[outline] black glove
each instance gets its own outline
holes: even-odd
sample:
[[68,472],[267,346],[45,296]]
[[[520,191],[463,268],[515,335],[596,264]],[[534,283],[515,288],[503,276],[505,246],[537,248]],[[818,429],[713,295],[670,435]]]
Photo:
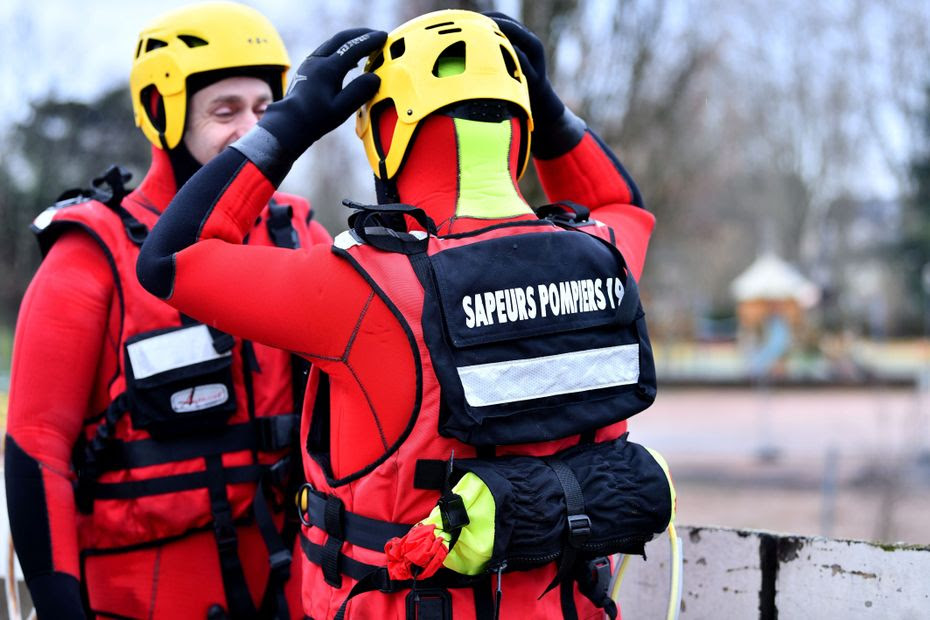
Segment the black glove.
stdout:
[[354,79],[343,87],[344,76],[363,59],[386,42],[387,33],[364,28],[341,31],[321,45],[303,61],[293,78],[284,98],[269,105],[257,126],[231,145],[259,168],[276,187],[283,180],[295,160],[314,142],[337,127],[356,111],[362,104],[374,96],[380,85],[380,78],[372,73],[366,73]]
[[342,87],[346,75],[358,62],[383,45],[387,36],[385,32],[362,28],[341,31],[321,45],[304,60],[293,77],[287,93],[284,98],[268,107],[258,125],[274,136],[285,150],[296,158],[318,139],[337,127],[356,111],[364,102],[372,98],[380,85],[380,78],[372,73],[363,74]]
[[532,148],[534,156],[545,159],[558,156],[566,152],[576,145],[584,135],[585,127],[584,123],[570,112],[555,92],[546,75],[545,50],[538,37],[517,20],[499,12],[488,12],[483,14],[494,20],[513,46],[521,64],[522,73],[526,76],[534,125]]

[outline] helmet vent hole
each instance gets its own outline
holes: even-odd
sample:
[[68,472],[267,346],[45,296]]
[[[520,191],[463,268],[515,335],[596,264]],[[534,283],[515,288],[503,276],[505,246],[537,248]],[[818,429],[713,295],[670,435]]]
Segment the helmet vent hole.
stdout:
[[519,80],[516,61],[514,59],[511,53],[502,45],[500,47],[507,73],[519,82]]
[[437,77],[448,77],[464,73],[466,62],[466,46],[464,41],[459,41],[445,48],[441,54],[437,57],[432,70],[432,74]]
[[140,95],[140,103],[153,127],[160,133],[164,132],[166,127],[165,120],[166,116],[165,114],[164,101],[155,85],[150,85],[141,90]]
[[142,49],[143,41],[141,38],[138,43],[135,55],[135,58],[138,58],[140,56]]
[[384,56],[383,51],[378,51],[375,55],[369,58],[368,63],[365,68],[365,72],[374,72],[384,64]]
[[405,50],[405,42],[403,38],[401,38],[394,42],[390,45],[390,51],[391,59],[396,59],[400,57],[404,54]]
[[167,42],[157,39],[151,38],[146,42],[145,49],[146,52],[150,52],[156,49],[168,46]]
[[460,28],[450,28],[444,30],[438,31],[438,34],[441,35],[460,32],[463,30]]
[[207,41],[199,37],[192,35],[178,35],[178,38],[186,44],[190,48],[194,48],[208,45]]
[[454,22],[450,21],[446,22],[443,22],[431,25],[426,27],[425,29],[427,30],[439,28],[446,26],[449,26],[454,25]]

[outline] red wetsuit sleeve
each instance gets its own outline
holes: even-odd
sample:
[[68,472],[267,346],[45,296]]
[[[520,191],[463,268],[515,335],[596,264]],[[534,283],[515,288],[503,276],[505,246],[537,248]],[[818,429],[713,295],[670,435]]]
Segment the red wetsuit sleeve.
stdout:
[[626,259],[635,278],[640,278],[650,237],[655,224],[655,217],[643,208],[643,203],[639,191],[631,177],[614,155],[592,131],[587,131],[581,141],[567,153],[553,159],[535,161],[540,180],[548,199],[552,202],[567,200],[587,206],[592,212],[592,217],[613,228],[617,244]]
[[[319,244],[299,253],[277,248],[239,245],[274,192],[274,186],[257,167],[235,149],[228,149],[206,165],[181,190],[160,218],[142,249],[137,270],[141,284],[193,318],[237,335],[314,358],[340,359],[372,290],[350,266],[332,255],[329,244]],[[329,238],[321,226],[311,233],[322,240]],[[339,312],[333,312],[333,299],[339,302]]]
[[59,239],[44,260],[26,292],[18,317],[12,363],[8,420],[8,453],[11,439],[19,459],[13,470],[6,470],[8,498],[15,496],[16,502],[9,501],[11,527],[17,552],[27,578],[53,573],[66,573],[79,579],[78,553],[74,498],[72,486],[71,451],[81,431],[84,419],[91,410],[95,386],[100,383],[101,356],[105,351],[107,329],[114,286],[112,272],[100,247],[87,235],[73,231]]

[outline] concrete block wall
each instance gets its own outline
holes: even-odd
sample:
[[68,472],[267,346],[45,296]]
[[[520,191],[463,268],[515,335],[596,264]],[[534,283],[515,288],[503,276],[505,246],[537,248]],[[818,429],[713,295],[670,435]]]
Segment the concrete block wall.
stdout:
[[[826,619],[930,619],[930,546],[888,545],[776,534],[769,532],[681,526],[678,530],[683,550],[683,589],[680,613],[681,620],[740,620],[757,618],[761,620]],[[661,537],[646,546],[647,561],[633,557],[620,590],[621,615],[628,620],[664,618],[669,589],[669,548],[667,537]]]

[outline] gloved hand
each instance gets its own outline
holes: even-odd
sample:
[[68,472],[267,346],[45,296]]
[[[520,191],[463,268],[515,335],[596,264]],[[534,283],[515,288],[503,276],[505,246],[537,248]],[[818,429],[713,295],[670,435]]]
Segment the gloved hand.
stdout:
[[532,154],[538,159],[550,159],[566,154],[583,139],[587,126],[567,108],[555,92],[546,75],[545,52],[542,44],[538,37],[518,21],[502,13],[496,12],[484,13],[496,22],[504,35],[509,39],[517,54],[528,85],[530,101],[534,124],[531,146]]
[[550,125],[561,117],[565,108],[564,104],[555,92],[546,75],[545,50],[538,37],[517,20],[499,12],[487,12],[483,14],[493,19],[514,47],[519,58],[522,70],[527,79],[529,90],[530,102],[535,123],[537,127]]
[[348,72],[361,60],[385,44],[387,33],[365,28],[357,28],[339,32],[320,46],[303,61],[293,78],[287,93],[283,99],[269,105],[258,125],[274,136],[286,153],[296,159],[314,142],[337,127],[356,111],[363,103],[373,97],[380,85],[380,78],[373,73],[364,73],[343,87],[343,81]]

